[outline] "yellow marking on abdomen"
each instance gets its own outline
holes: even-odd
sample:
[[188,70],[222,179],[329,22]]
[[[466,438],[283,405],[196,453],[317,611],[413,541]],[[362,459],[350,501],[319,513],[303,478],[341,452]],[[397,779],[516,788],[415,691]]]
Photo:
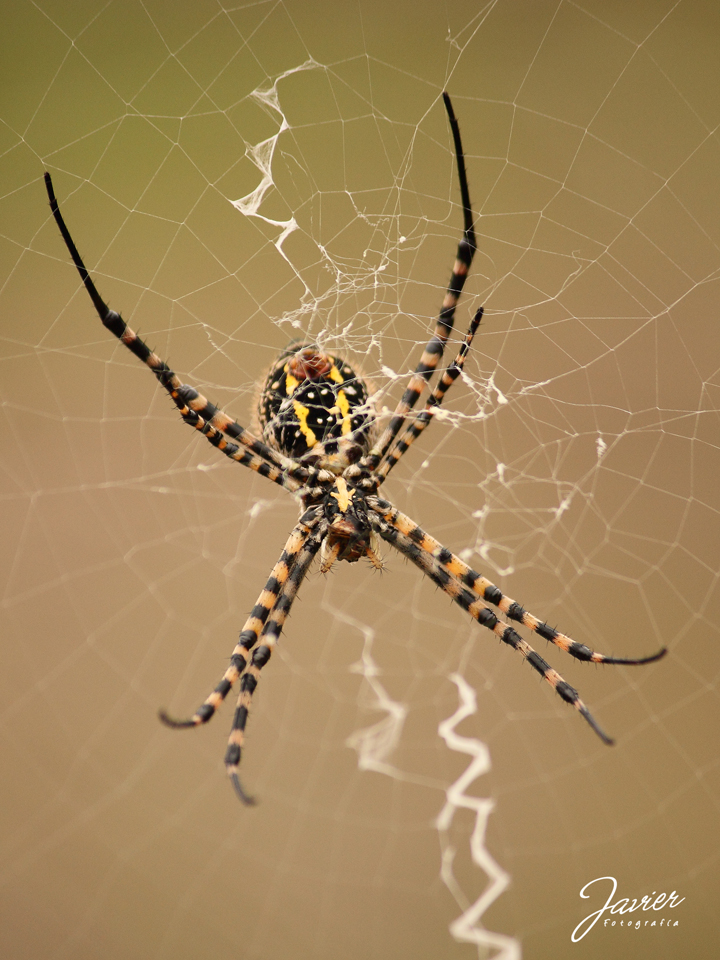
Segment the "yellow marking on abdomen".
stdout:
[[[341,431],[342,435],[346,435],[352,432],[350,417],[350,407],[349,402],[343,390],[342,389],[337,391],[336,403],[342,418],[342,424]],[[334,363],[326,377],[342,386],[345,382],[344,378]]]
[[342,435],[348,435],[351,431],[351,426],[350,407],[349,402],[343,390],[338,390],[336,401],[340,413],[342,416],[342,424],[341,431]]
[[293,409],[298,422],[299,428],[306,441],[308,449],[317,444],[317,438],[313,430],[308,426],[307,421],[309,410],[306,406],[297,401],[293,401]]

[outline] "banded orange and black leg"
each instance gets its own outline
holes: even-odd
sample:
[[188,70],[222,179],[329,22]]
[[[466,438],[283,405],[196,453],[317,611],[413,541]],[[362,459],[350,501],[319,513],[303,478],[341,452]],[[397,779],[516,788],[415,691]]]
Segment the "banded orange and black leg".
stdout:
[[[209,442],[227,456],[272,481],[293,491],[297,490],[307,477],[307,471],[266,445],[209,401],[193,387],[183,384],[173,370],[130,328],[116,311],[111,310],[100,295],[80,255],[59,209],[50,174],[45,173],[45,184],[54,218],[83,283],[104,326],[150,369],[176,405],[184,422],[205,435]],[[229,436],[247,450],[242,450],[234,443],[227,442],[221,434]]]
[[577,642],[528,612],[518,603],[503,593],[497,586],[473,569],[389,502],[380,498],[368,498],[368,506],[377,513],[392,527],[434,560],[440,568],[452,577],[462,586],[471,590],[475,595],[497,607],[508,619],[517,622],[563,650],[577,660],[614,665],[640,665],[659,660],[668,650],[664,648],[644,658],[618,658],[595,652],[585,645]]
[[186,719],[175,719],[162,709],[158,715],[166,725],[175,728],[185,728],[197,726],[208,722],[227,696],[235,683],[247,667],[250,653],[278,600],[298,561],[299,556],[308,539],[321,521],[321,510],[317,507],[310,507],[300,519],[290,535],[279,559],[273,568],[264,588],[243,627],[230,659],[230,664],[218,684],[193,715]]
[[[391,512],[385,508],[377,511],[376,529],[380,536],[413,562],[455,602],[481,624],[494,633],[505,643],[518,652],[553,688],[558,695],[578,711],[602,740],[610,746],[615,742],[599,726],[575,689],[563,679],[557,671],[520,636],[514,628],[502,622],[496,615],[479,597],[495,602],[489,598],[501,592],[488,581],[488,595],[479,594],[462,583],[452,571],[454,567],[458,569],[462,562],[446,548],[440,546],[440,552],[428,549],[435,540],[410,521],[412,528],[405,532],[407,518],[397,512],[394,523],[387,519]],[[606,657],[591,650],[583,644],[579,644],[526,614],[517,620],[578,659],[599,663],[633,665],[651,662],[665,656],[665,648],[651,656],[637,660]],[[513,616],[513,602],[504,597]]]
[[360,467],[367,471],[374,471],[385,455],[400,431],[409,413],[414,407],[425,386],[438,366],[454,324],[455,311],[476,250],[473,216],[469,194],[463,149],[458,125],[448,93],[442,93],[453,136],[463,208],[464,224],[463,236],[459,243],[451,277],[434,331],[396,409],[383,433],[367,455],[360,461]]
[[425,429],[442,403],[447,391],[461,374],[467,354],[483,315],[482,306],[475,314],[457,355],[453,362],[445,371],[436,385],[423,410],[411,421],[376,471],[376,475],[382,483],[396,464]]
[[253,798],[247,794],[241,784],[238,772],[252,698],[259,680],[260,672],[269,660],[276,645],[298,590],[326,534],[327,525],[321,521],[317,529],[308,534],[284,580],[252,654],[242,673],[237,703],[225,758],[227,772],[239,798],[246,804],[254,803]]

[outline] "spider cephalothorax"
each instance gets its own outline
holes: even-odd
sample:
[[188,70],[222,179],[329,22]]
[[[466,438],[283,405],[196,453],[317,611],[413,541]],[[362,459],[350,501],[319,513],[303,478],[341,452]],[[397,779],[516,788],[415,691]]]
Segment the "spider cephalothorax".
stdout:
[[336,559],[351,562],[367,557],[376,568],[382,568],[382,563],[377,552],[377,535],[374,530],[366,505],[365,496],[361,489],[347,482],[343,476],[337,476],[323,497],[324,516],[327,524],[327,534],[322,546],[322,572],[327,572]]
[[398,406],[383,432],[376,438],[368,388],[347,363],[309,343],[292,344],[273,365],[260,395],[259,413],[264,438],[258,439],[179,378],[99,296],[60,213],[48,172],[45,177],[52,213],[102,323],[151,369],[176,406],[184,422],[203,434],[223,455],[257,472],[299,498],[302,513],[241,632],[229,665],[218,685],[189,719],[176,721],[161,711],[161,720],[173,727],[189,727],[208,722],[238,680],[239,694],[225,759],[227,771],[241,800],[252,803],[240,784],[238,770],[250,704],[262,669],[270,658],[299,587],[319,550],[324,572],[338,559],[353,562],[365,557],[379,567],[376,545],[379,537],[406,557],[466,612],[522,656],[564,700],[575,708],[605,743],[613,743],[595,721],[578,694],[493,608],[581,661],[632,665],[660,659],[666,650],[641,659],[611,658],[576,642],[528,612],[377,493],[390,471],[430,422],[450,386],[459,377],[483,311],[477,310],[455,358],[440,375],[423,410],[411,416],[421,393],[437,369],[453,329],[455,310],[475,252],[475,236],[459,128],[447,94],[443,94],[454,140],[464,216],[464,230],[438,321]]

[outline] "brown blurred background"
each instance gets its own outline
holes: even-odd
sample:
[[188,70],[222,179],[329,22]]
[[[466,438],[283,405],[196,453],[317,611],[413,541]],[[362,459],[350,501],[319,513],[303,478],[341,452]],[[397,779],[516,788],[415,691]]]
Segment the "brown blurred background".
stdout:
[[[494,799],[485,845],[512,883],[483,916],[486,929],[521,941],[525,958],[701,958],[717,935],[718,368],[720,26],[716,4],[698,2],[582,3],[264,3],[228,8],[209,2],[11,2],[4,5],[0,133],[2,485],[2,824],[0,952],[6,958],[470,958],[478,950],[452,938],[447,927],[487,886],[469,853],[472,813],[459,811],[446,838],[433,824],[468,757],[448,750],[436,729],[458,706],[455,670],[478,692],[478,710],[457,731],[488,743],[493,767],[469,792]],[[157,722],[158,707],[189,715],[221,675],[240,627],[294,523],[297,507],[282,491],[219,457],[182,425],[151,377],[98,323],[50,216],[41,178],[49,168],[68,224],[104,296],[185,377],[247,424],[259,374],[290,338],[308,332],[358,361],[387,405],[395,400],[442,299],[462,221],[450,137],[439,94],[451,92],[465,142],[479,249],[457,326],[484,302],[487,314],[448,410],[391,476],[386,495],[536,614],[606,654],[641,657],[667,644],[671,655],[648,668],[595,668],[546,652],[619,744],[610,750],[515,656],[470,621],[396,554],[380,576],[361,564],[310,575],[257,695],[241,772],[259,807],[242,809],[224,778],[222,760],[232,707],[202,730],[172,733]],[[576,945],[569,934],[596,904],[578,899],[582,885],[605,874],[618,878],[620,897],[678,890],[677,928],[594,930]],[[383,772],[360,770],[348,738],[385,718],[361,663],[408,716]],[[281,114],[251,95],[272,87],[288,126],[277,138],[262,216],[298,225],[277,250],[281,226],[240,213],[229,201],[247,196],[262,179],[246,150],[279,133]],[[440,876],[452,846],[457,901]]]

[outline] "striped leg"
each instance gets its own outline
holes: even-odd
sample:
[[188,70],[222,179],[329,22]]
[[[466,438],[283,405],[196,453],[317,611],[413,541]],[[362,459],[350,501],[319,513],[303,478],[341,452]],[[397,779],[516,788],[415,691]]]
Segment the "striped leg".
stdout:
[[[193,388],[182,383],[177,376],[124,321],[118,313],[109,309],[97,290],[74,243],[62,216],[54,192],[50,173],[45,173],[45,182],[52,213],[85,287],[104,326],[128,347],[130,351],[148,366],[176,405],[184,421],[204,434],[211,443],[231,458],[292,490],[296,490],[305,478],[306,472],[293,461],[281,455],[260,441],[211,403]],[[243,458],[235,444],[228,444],[218,435],[224,433],[249,450],[255,456]],[[282,473],[299,483],[286,485],[281,478]],[[275,469],[263,469],[260,460]]]
[[365,470],[374,471],[396,438],[408,414],[415,405],[423,390],[436,368],[443,353],[445,344],[453,328],[455,310],[476,250],[476,243],[473,225],[473,219],[466,174],[464,156],[459,129],[448,93],[442,93],[453,135],[464,214],[464,233],[459,244],[451,278],[433,335],[426,346],[420,361],[397,408],[384,432],[368,454],[361,461],[359,466]]
[[578,660],[617,665],[640,665],[658,660],[668,652],[666,648],[644,658],[634,659],[610,657],[593,651],[584,644],[578,643],[526,611],[521,605],[502,593],[500,589],[470,567],[387,501],[374,497],[368,499],[368,505],[394,529],[430,557],[439,567],[463,586],[470,589],[474,594],[497,607],[510,619],[521,624],[557,646]]
[[425,407],[407,427],[376,472],[376,476],[380,478],[380,483],[384,482],[391,469],[407,451],[411,445],[421,434],[433,417],[436,410],[442,403],[446,393],[450,387],[460,375],[463,368],[465,359],[484,312],[482,306],[476,313],[454,361],[446,370],[429,398]]
[[238,642],[232,654],[229,667],[213,691],[190,718],[182,720],[172,718],[162,709],[159,714],[161,721],[173,728],[186,728],[206,723],[210,720],[247,666],[249,651],[254,647],[263,628],[297,562],[304,545],[318,524],[321,511],[316,507],[312,507],[301,517],[287,541],[284,549],[240,634]]
[[240,782],[238,772],[247,721],[253,694],[257,686],[261,669],[267,664],[280,635],[300,585],[325,536],[326,526],[322,523],[316,531],[308,535],[274,602],[269,618],[263,627],[259,644],[254,648],[250,661],[245,667],[240,680],[240,690],[225,758],[226,769],[239,798],[246,804],[253,804],[255,800],[245,792]]
[[378,534],[414,563],[455,602],[481,624],[496,634],[501,640],[519,653],[552,687],[559,696],[579,712],[605,744],[611,745],[615,742],[601,729],[579,696],[578,691],[569,684],[511,627],[499,620],[496,615],[469,590],[461,585],[432,555],[424,550],[409,537],[378,516],[376,522]]
[[301,480],[288,474],[285,470],[268,462],[263,458],[247,449],[241,449],[237,444],[226,440],[220,431],[208,424],[200,417],[187,408],[179,408],[183,420],[193,426],[205,436],[209,442],[229,458],[251,469],[266,478],[292,492],[298,491],[302,485]]

